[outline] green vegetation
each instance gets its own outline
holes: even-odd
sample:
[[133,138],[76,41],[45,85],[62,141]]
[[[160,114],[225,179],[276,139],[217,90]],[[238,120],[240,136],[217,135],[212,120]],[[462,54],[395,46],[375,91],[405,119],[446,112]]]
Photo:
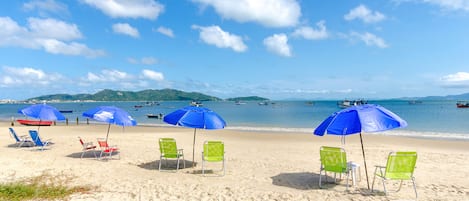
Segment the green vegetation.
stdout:
[[84,187],[80,186],[76,187],[70,187],[66,185],[71,181],[71,177],[68,177],[64,175],[54,176],[44,174],[39,176],[22,180],[4,184],[0,184],[0,200],[16,201],[29,200],[63,200],[72,194],[77,193],[88,193],[91,189],[91,187]]
[[250,96],[246,97],[240,97],[232,98],[228,98],[227,101],[268,101],[269,99],[257,96]]
[[206,95],[201,93],[193,92],[186,92],[172,89],[152,90],[145,90],[136,92],[128,91],[118,91],[106,89],[101,91],[94,94],[79,94],[75,95],[61,94],[47,95],[28,99],[27,101],[48,101],[52,100],[67,101],[84,101],[88,100],[93,101],[188,101],[192,100],[201,101],[219,101],[222,99],[215,97]]

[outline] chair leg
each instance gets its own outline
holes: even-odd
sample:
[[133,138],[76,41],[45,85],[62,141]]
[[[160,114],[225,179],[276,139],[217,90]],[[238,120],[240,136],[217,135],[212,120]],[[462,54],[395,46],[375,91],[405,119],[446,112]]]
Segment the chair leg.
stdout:
[[417,190],[416,189],[415,179],[416,178],[412,177],[412,181],[415,193],[416,199],[418,198]]
[[83,151],[81,155],[81,158],[83,158],[85,151]]
[[402,186],[403,180],[401,180],[400,183],[399,187],[396,192],[400,191]]
[[[322,188],[321,182],[322,174],[322,168],[321,166],[319,177],[319,188]],[[326,179],[327,181],[327,176]]]
[[226,172],[225,163],[225,158],[223,158],[223,176],[224,176]]
[[383,181],[383,186],[385,194],[387,197],[387,192],[385,182],[387,180],[383,179],[382,183]]
[[179,164],[180,158],[178,156],[177,160],[177,164],[176,171],[177,172],[179,168]]
[[161,170],[162,157],[160,155],[159,166],[158,170],[159,169],[160,172]]

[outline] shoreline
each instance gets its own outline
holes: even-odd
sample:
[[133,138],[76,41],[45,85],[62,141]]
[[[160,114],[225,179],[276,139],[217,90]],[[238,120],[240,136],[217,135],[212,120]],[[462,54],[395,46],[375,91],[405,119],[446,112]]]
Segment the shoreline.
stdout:
[[[410,130],[406,130],[405,128],[396,129],[387,131],[370,133],[364,133],[367,135],[376,135],[404,137],[424,139],[443,140],[452,140],[456,141],[460,140],[465,141],[469,141],[469,133],[462,133],[440,132],[416,131]],[[294,128],[272,127],[257,127],[235,126],[227,126],[224,130],[229,130],[246,132],[269,133],[286,133],[284,132],[293,133],[309,134],[313,135],[314,127],[308,128]],[[169,128],[178,127],[173,125],[165,124],[143,123],[136,126],[149,127],[154,127]],[[92,124],[100,125],[105,123],[94,121],[90,121],[89,124],[86,124],[86,121],[80,121],[78,125],[94,125]],[[57,122],[57,125],[51,125],[53,126],[77,126],[76,122],[72,121],[69,125],[66,125],[65,122]],[[0,118],[0,123],[6,123],[10,124],[12,120],[8,121],[2,120]],[[24,126],[15,121],[13,126]]]

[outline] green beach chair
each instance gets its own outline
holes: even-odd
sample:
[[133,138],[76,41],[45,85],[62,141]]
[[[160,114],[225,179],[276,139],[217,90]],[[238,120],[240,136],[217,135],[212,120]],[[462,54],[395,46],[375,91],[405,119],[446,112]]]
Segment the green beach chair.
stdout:
[[205,175],[205,162],[222,162],[222,169],[219,171],[223,171],[223,174],[219,176],[224,176],[225,174],[225,159],[224,155],[225,155],[224,147],[224,143],[221,141],[205,141],[203,146],[202,159],[202,173],[204,177]]
[[348,190],[348,188],[349,184],[348,184],[350,173],[350,169],[347,163],[346,153],[344,149],[343,148],[323,146],[320,149],[320,159],[321,163],[319,179],[319,187],[322,188],[322,173],[324,170],[324,174],[327,182],[327,172],[333,172],[334,174],[334,182],[336,182],[336,174],[339,173],[340,175],[343,173],[347,175],[346,182],[346,190]]
[[372,193],[376,176],[382,179],[385,195],[387,195],[387,192],[385,182],[388,180],[401,180],[399,187],[396,191],[397,193],[401,189],[403,181],[406,180],[411,180],[413,184],[414,189],[416,198],[418,197],[416,188],[415,179],[413,175],[415,168],[417,157],[417,152],[391,152],[388,157],[386,166],[376,166],[372,186]]
[[161,171],[161,164],[163,159],[165,160],[165,164],[167,163],[167,159],[177,159],[177,161],[176,172],[179,168],[180,160],[182,158],[183,163],[185,169],[185,161],[183,151],[183,149],[178,149],[176,143],[175,139],[171,138],[160,138],[159,141],[160,152],[159,171]]

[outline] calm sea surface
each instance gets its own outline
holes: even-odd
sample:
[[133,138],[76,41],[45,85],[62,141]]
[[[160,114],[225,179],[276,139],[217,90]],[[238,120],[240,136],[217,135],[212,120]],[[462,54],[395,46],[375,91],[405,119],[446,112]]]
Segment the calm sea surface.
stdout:
[[[203,102],[203,106],[211,109],[221,115],[227,123],[227,128],[250,130],[295,131],[312,133],[315,128],[326,118],[332,113],[340,110],[336,101],[315,101],[311,104],[305,101],[275,101],[266,105],[259,105],[258,102],[249,102],[239,105],[229,101],[225,102]],[[408,127],[395,130],[403,130],[418,134],[423,132],[426,135],[433,135],[442,137],[449,137],[460,136],[458,138],[469,139],[469,108],[456,108],[456,101],[425,101],[419,104],[410,104],[406,101],[369,101],[369,103],[378,104],[392,111],[404,119],[408,122]],[[63,114],[68,118],[70,123],[75,123],[77,118],[82,122],[87,120],[80,115],[86,110],[98,106],[107,105],[111,105],[119,107],[128,111],[135,120],[141,125],[167,125],[159,119],[155,119],[147,118],[146,114],[167,114],[179,108],[189,105],[189,102],[177,101],[166,101],[156,105],[148,105],[143,102],[97,102],[75,103],[49,103],[60,110],[71,110],[74,112]],[[0,104],[0,120],[5,121],[11,121],[11,119],[25,118],[22,114],[17,113],[18,109],[28,106],[28,104]],[[138,109],[134,106],[143,106]]]

